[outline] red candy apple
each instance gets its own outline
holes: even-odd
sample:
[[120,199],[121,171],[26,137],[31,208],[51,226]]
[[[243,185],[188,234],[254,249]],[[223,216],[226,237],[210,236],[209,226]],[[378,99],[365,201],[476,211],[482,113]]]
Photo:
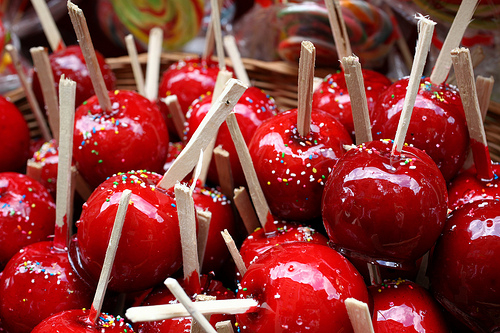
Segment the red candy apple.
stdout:
[[373,300],[373,315],[372,320],[375,333],[413,332],[418,333],[428,332],[439,333],[445,333],[450,332],[444,317],[443,311],[427,290],[415,283],[407,280],[399,280],[385,281],[380,285],[375,285],[368,287],[369,292]]
[[55,249],[52,242],[38,242],[22,249],[10,260],[4,270],[0,279],[0,317],[3,325],[7,332],[28,333],[37,325],[46,318],[54,314],[65,310],[81,308],[86,306],[92,302],[92,288],[81,279],[74,271],[69,261],[67,252]]
[[0,172],[13,171],[19,171],[24,168],[29,157],[30,141],[30,135],[28,126],[22,114],[15,105],[0,95],[0,144]]
[[343,126],[331,115],[319,110],[312,110],[310,132],[305,138],[300,135],[297,128],[297,110],[290,110],[274,117],[263,123],[256,131],[249,145],[250,152],[259,181],[273,216],[279,218],[300,221],[311,220],[321,216],[321,197],[327,178],[338,159],[345,153],[344,145],[352,144],[351,138]]
[[[236,105],[234,109],[238,123],[243,125],[240,128],[247,144],[249,143],[258,127],[266,120],[276,115],[276,106],[274,100],[267,95],[261,90],[255,87],[250,87],[245,92]],[[236,186],[246,184],[245,177],[227,126],[224,122],[219,129],[218,135],[216,141],[215,146],[222,146],[223,149],[229,152],[232,175]],[[212,95],[199,97],[190,107],[186,117],[187,122],[186,133],[187,140],[189,140],[199,126],[203,119],[210,109],[212,101]],[[218,178],[214,161],[213,160],[208,175],[208,179],[215,184],[218,184]]]
[[124,321],[124,319],[119,316],[115,317],[102,312],[96,324],[93,323],[88,319],[90,310],[68,310],[56,314],[46,319],[34,328],[33,333],[125,333],[134,333],[132,326]]
[[[325,77],[322,83],[318,86],[313,95],[313,108],[318,108],[331,114],[337,118],[344,126],[354,141],[354,128],[350,97],[348,91],[345,77],[343,72],[338,72]],[[369,111],[373,110],[379,96],[393,83],[384,75],[374,71],[364,69],[362,73],[365,86],[365,90]]]
[[345,299],[352,297],[364,302],[368,302],[368,294],[367,289],[362,278],[352,265],[341,255],[329,247],[317,244],[303,243],[290,243],[273,247],[249,267],[238,290],[238,298],[252,298],[258,301],[260,306],[256,312],[236,315],[238,326],[242,332],[257,332],[261,333],[284,332],[352,332],[352,327],[344,303]]
[[113,176],[101,184],[93,193],[84,205],[80,218],[77,222],[77,233],[76,244],[70,248],[77,252],[72,254],[78,271],[83,270],[91,276],[96,282],[99,277],[122,191],[129,188],[132,192],[131,203],[127,212],[109,284],[108,289],[120,292],[127,292],[143,290],[162,282],[165,278],[176,272],[180,267],[182,263],[178,221],[174,198],[168,194],[157,190],[156,185],[161,178],[158,174],[145,171],[133,171]]
[[30,244],[45,240],[54,233],[55,209],[55,204],[53,199],[47,190],[38,182],[25,175],[11,172],[0,173],[0,270],[6,265],[10,258],[16,254],[20,249]]
[[[428,78],[423,78],[421,82],[406,137],[405,142],[425,151],[435,162],[447,181],[451,180],[460,170],[466,158],[469,142],[469,136],[462,104],[459,93],[456,88],[445,84],[437,86],[431,83]],[[375,139],[381,139],[394,138],[398,125],[404,101],[408,83],[408,78],[403,78],[393,84],[381,95],[371,116],[373,126],[372,132]]]
[[54,198],[56,198],[57,181],[58,157],[58,148],[56,143],[52,139],[51,141],[43,143],[39,150],[34,153],[32,160],[35,162],[40,164],[42,169],[41,170],[39,182],[49,191]]
[[169,147],[166,161],[163,168],[164,172],[166,172],[170,167],[177,157],[178,157],[185,145],[181,142],[169,142]]
[[161,173],[167,156],[169,138],[167,130],[157,106],[145,98],[132,91],[117,90],[109,92],[112,108],[109,112],[101,109],[96,96],[92,97],[77,109],[75,117],[74,144],[73,154],[77,169],[90,185],[95,187],[114,174],[120,172],[126,172],[132,170],[147,170]]
[[436,246],[433,256],[431,270],[431,287],[437,300],[453,315],[476,332],[497,332],[500,328],[500,281],[498,277],[498,268],[500,264],[500,201],[486,200],[466,204],[452,212],[447,221],[445,229]]
[[400,155],[391,155],[392,142],[388,140],[369,142],[351,149],[340,159],[328,179],[323,196],[323,221],[329,237],[336,249],[349,256],[364,258],[368,261],[374,261],[383,266],[399,268],[412,267],[413,263],[431,248],[439,236],[444,226],[447,212],[447,195],[446,184],[441,173],[429,156],[417,148],[404,146]]
[[[54,84],[57,93],[59,91],[58,86],[60,77],[64,74],[66,78],[71,79],[77,83],[75,104],[78,106],[95,94],[94,90],[85,60],[79,45],[72,45],[62,50],[52,53],[49,57],[54,79]],[[111,90],[115,88],[115,84],[116,78],[109,65],[106,64],[105,59],[101,54],[97,53],[96,55],[107,89]],[[36,70],[33,79],[33,89],[40,105],[44,105],[42,92]]]

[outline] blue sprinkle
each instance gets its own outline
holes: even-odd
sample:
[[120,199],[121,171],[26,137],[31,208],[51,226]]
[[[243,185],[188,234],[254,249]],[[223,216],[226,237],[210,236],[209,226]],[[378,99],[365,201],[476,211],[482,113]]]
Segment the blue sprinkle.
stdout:
[[85,143],[85,141],[82,141],[81,143],[82,147]]
[[174,209],[176,206],[176,205],[172,203],[171,205]]
[[93,127],[92,131],[95,135],[96,131],[95,127]]
[[118,126],[120,122],[118,121],[120,120],[116,120],[115,124],[116,122],[116,126]]

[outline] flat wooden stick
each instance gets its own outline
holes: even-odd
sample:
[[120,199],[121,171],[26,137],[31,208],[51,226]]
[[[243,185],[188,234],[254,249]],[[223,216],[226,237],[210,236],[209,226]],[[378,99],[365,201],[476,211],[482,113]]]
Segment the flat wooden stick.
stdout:
[[194,202],[191,194],[189,188],[185,185],[177,183],[174,187],[178,218],[179,218],[180,236],[182,247],[183,269],[185,285],[190,287],[190,292],[199,293],[200,284],[199,275],[200,270],[199,265],[196,234],[196,222]]
[[43,96],[47,109],[48,123],[57,145],[59,141],[59,104],[57,98],[57,93],[54,84],[54,78],[47,49],[42,47],[34,47],[30,49],[36,71],[38,72],[38,78],[42,91]]
[[[200,153],[198,161],[194,169],[191,186],[190,190],[191,194],[194,190],[198,182],[200,175],[204,158],[204,154],[203,150],[200,150]],[[205,183],[205,179],[201,180],[200,181],[203,187]]]
[[111,234],[106,253],[97,288],[89,315],[89,320],[94,323],[96,323],[101,313],[102,306],[114,261],[116,253],[119,243],[128,207],[131,203],[130,201],[132,193],[132,190],[125,189],[121,195]]
[[134,39],[133,35],[130,34],[125,37],[125,41],[127,50],[131,65],[135,81],[138,93],[143,96],[146,96],[145,92],[145,88],[144,75],[138,57],[138,53]]
[[[192,319],[190,333],[204,333],[205,331],[202,325],[199,324],[196,320]],[[196,297],[195,301],[197,302],[202,301],[215,300],[216,298],[215,296],[201,295],[196,295]],[[210,319],[211,315],[202,315],[208,320],[206,321],[210,321]]]
[[361,66],[359,62],[359,58],[355,56],[350,56],[342,59],[342,62],[344,70],[344,74],[350,98],[356,141],[357,145],[373,140],[372,136],[369,112]]
[[93,190],[84,179],[78,171],[75,176],[75,189],[82,199],[86,201],[90,196],[92,194]]
[[246,266],[239,251],[238,250],[234,241],[232,237],[227,230],[226,228],[224,231],[221,231],[222,236],[234,261],[240,275],[242,277],[244,276],[247,270]]
[[92,84],[100,105],[103,111],[107,112],[111,112],[111,102],[103,76],[99,66],[94,48],[83,11],[77,6],[68,0],[67,6],[72,23],[88,69]]
[[[133,322],[139,322],[154,321],[191,316],[190,314],[186,309],[183,304],[177,304],[169,304],[133,307],[126,310],[126,317]],[[192,303],[192,307],[196,308],[197,311],[202,314],[233,314],[254,312],[258,306],[258,302],[253,299],[227,299],[225,300],[221,300],[198,302]]]
[[240,187],[234,190],[234,195],[233,200],[241,218],[242,218],[244,225],[246,230],[249,235],[253,233],[257,228],[261,227],[260,223],[247,191],[245,187]]
[[61,50],[66,47],[52,15],[45,0],[31,0],[32,5],[36,12],[41,24],[42,28],[51,48],[53,52]]
[[491,95],[493,90],[494,84],[494,79],[492,75],[488,78],[479,75],[476,79],[476,89],[478,100],[479,106],[481,113],[481,118],[484,120],[488,111],[491,99]]
[[215,326],[218,333],[234,333],[234,332],[231,321],[229,320],[225,321],[217,322]]
[[380,285],[383,281],[381,277],[381,273],[378,265],[370,262],[368,262],[367,265],[369,273],[370,281],[371,285]]
[[16,48],[10,44],[5,46],[5,49],[9,54],[12,60],[12,62],[15,68],[20,82],[22,86],[31,109],[34,115],[43,138],[46,141],[50,141],[52,138],[49,128],[45,120],[44,115],[41,110],[38,104],[35,96],[30,84],[28,82],[27,78],[20,60],[18,52]]
[[298,85],[298,100],[297,123],[299,134],[303,137],[309,136],[311,121],[312,103],[315,61],[316,55],[316,50],[313,44],[308,41],[303,41],[301,44],[301,49],[299,62]]
[[[213,53],[214,48],[215,44],[214,29],[213,22],[211,16],[207,29],[207,33],[205,37],[205,41],[204,48],[202,55],[203,60],[204,59],[208,59]],[[223,4],[224,0],[218,0],[218,1],[219,7],[218,5],[219,11]]]
[[198,232],[197,236],[198,242],[197,247],[199,262],[200,271],[202,270],[205,253],[209,234],[211,218],[212,218],[212,213],[209,211],[201,210],[197,210],[198,228]]
[[429,80],[434,84],[439,85],[445,82],[451,68],[452,62],[450,54],[451,50],[457,48],[460,44],[466,29],[470,22],[477,6],[478,0],[462,0],[461,4],[457,12],[437,59]]
[[167,106],[172,118],[177,134],[182,141],[185,142],[185,136],[184,132],[186,120],[185,116],[181,108],[180,104],[176,95],[170,95],[162,99]]
[[349,317],[349,318],[353,327],[354,333],[374,333],[374,330],[369,309],[367,304],[353,298],[348,298],[345,300],[345,304]]
[[[473,68],[475,68],[484,60],[486,56],[485,56],[483,48],[480,46],[476,46],[470,50],[471,54],[472,64]],[[451,73],[448,78],[446,82],[449,84],[456,85],[456,77],[455,73]]]
[[469,134],[471,141],[471,147],[478,178],[484,180],[489,180],[493,179],[493,171],[485,132],[477,95],[471,59],[469,50],[465,48],[456,48],[451,51],[451,57],[455,71],[459,90],[466,117]]
[[220,126],[234,107],[247,88],[240,81],[230,78],[225,89],[219,98],[212,104],[211,108],[195,132],[190,140],[169,169],[164,175],[157,186],[163,189],[168,189],[175,185],[177,181],[183,179],[193,168],[196,164],[200,149],[204,150],[215,136]]
[[230,113],[227,117],[226,122],[228,127],[240,161],[250,192],[251,197],[255,207],[259,221],[262,227],[268,232],[275,230],[275,227],[273,223],[267,223],[270,217],[272,216],[264,194],[262,190],[247,146],[245,142],[234,113]]
[[57,183],[56,202],[56,221],[54,241],[54,247],[62,250],[67,249],[69,242],[70,235],[71,211],[72,201],[70,201],[72,184],[72,163],[73,141],[73,135],[75,108],[76,82],[70,79],[66,79],[63,74],[59,82],[60,126],[59,130],[60,134],[60,140],[58,150]]
[[246,85],[249,86],[251,85],[249,77],[245,67],[242,60],[241,55],[236,44],[236,39],[232,35],[228,35],[224,37],[223,41],[225,48],[228,55],[231,60],[232,66],[237,78],[241,81]]
[[150,30],[149,38],[148,51],[148,55],[146,72],[145,87],[145,96],[151,101],[156,102],[158,95],[158,89],[160,73],[160,66],[162,49],[163,37],[163,29],[156,27]]
[[222,39],[221,20],[220,16],[221,6],[221,2],[218,0],[210,0],[211,8],[211,19],[213,27],[214,36],[215,42],[215,46],[217,53],[218,62],[219,66],[219,70],[226,70],[224,48]]
[[419,88],[422,75],[432,39],[435,24],[436,23],[422,16],[417,16],[419,33],[414,60],[411,71],[404,102],[391,154],[400,154],[403,147],[411,117],[413,108]]
[[229,152],[222,148],[222,146],[218,146],[214,148],[213,153],[215,161],[219,182],[221,188],[221,192],[228,198],[233,197],[234,181],[232,174]]
[[325,0],[325,4],[328,12],[329,21],[333,36],[339,60],[343,59],[345,57],[352,55],[352,51],[351,46],[344,19],[342,13],[340,3],[338,0]]

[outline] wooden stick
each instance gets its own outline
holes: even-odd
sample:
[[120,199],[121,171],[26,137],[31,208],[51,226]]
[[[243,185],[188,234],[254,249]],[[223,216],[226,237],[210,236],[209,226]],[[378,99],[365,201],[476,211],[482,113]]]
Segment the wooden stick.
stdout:
[[342,62],[344,70],[344,74],[351,102],[351,106],[356,139],[356,144],[358,145],[373,140],[371,130],[370,119],[366,94],[362,72],[358,57],[354,56],[350,56],[342,59]]
[[[196,320],[203,328],[206,332],[211,333],[216,333],[216,331],[209,322],[197,308],[190,299],[189,297],[179,284],[178,281],[172,278],[168,278],[165,280],[165,284],[171,292],[176,298],[186,309],[190,313],[194,320]],[[200,304],[206,303],[211,301],[205,302],[200,302]]]
[[36,12],[41,24],[42,28],[52,50],[54,52],[64,49],[66,47],[52,15],[45,0],[31,0],[32,5]]
[[231,321],[229,320],[225,321],[217,322],[215,326],[218,333],[234,333],[234,332]]
[[[126,317],[133,322],[139,322],[154,321],[191,316],[190,314],[182,304],[162,304],[164,305],[142,306],[129,308],[126,312]],[[254,312],[258,306],[258,302],[253,299],[228,299],[224,300],[220,300],[200,302],[196,302],[191,305],[201,314],[233,314]]]
[[144,77],[141,65],[140,65],[138,57],[138,53],[134,39],[133,35],[131,33],[125,37],[125,41],[127,50],[129,56],[132,69],[134,77],[138,92],[141,96],[146,96],[145,91],[145,86]]
[[477,96],[471,59],[469,50],[465,48],[456,48],[451,51],[451,57],[455,71],[460,95],[464,109],[471,142],[471,147],[478,178],[484,180],[489,180],[493,179],[493,173],[491,159],[489,152],[478,100]]
[[246,85],[249,86],[251,85],[249,77],[245,67],[242,60],[241,55],[236,44],[236,39],[232,35],[228,35],[224,37],[223,41],[225,48],[228,55],[231,60],[232,66],[237,78],[241,81]]
[[435,24],[436,23],[422,16],[416,17],[419,20],[418,25],[419,33],[414,60],[411,71],[404,102],[391,154],[399,154],[403,148],[404,142],[410,121],[413,108],[420,84],[420,80],[425,66],[426,59],[432,39]]
[[34,115],[43,138],[46,141],[50,141],[52,138],[49,128],[45,120],[44,115],[41,110],[37,102],[36,98],[30,85],[28,82],[23,66],[20,61],[18,52],[16,48],[10,44],[5,46],[5,49],[9,54],[12,60],[12,62],[15,68],[20,82],[24,90],[27,99],[31,109]]
[[210,224],[212,216],[211,211],[197,210],[198,228],[198,236],[197,234],[198,242],[197,247],[199,262],[200,271],[202,270],[203,264],[209,234]]
[[[478,47],[475,47],[470,50],[473,68],[475,68],[484,60],[486,56],[485,56],[483,48],[480,46],[476,46]],[[456,77],[455,73],[451,73],[448,78],[446,82],[449,84],[456,85]]]
[[244,276],[247,270],[246,266],[242,258],[241,254],[240,254],[232,237],[229,233],[227,229],[223,230],[225,231],[221,231],[222,236],[234,261],[240,275],[242,277]]
[[253,233],[257,228],[261,227],[260,223],[247,191],[244,187],[239,187],[238,189],[234,189],[234,195],[233,200],[240,215],[243,221],[245,227],[249,235]]
[[309,135],[310,130],[312,106],[313,85],[314,77],[314,70],[316,54],[316,50],[313,44],[308,41],[303,41],[301,44],[301,49],[299,62],[298,85],[298,101],[297,122],[299,134],[303,137]]
[[476,89],[478,100],[479,106],[481,113],[481,118],[484,120],[488,111],[491,99],[491,95],[493,90],[494,84],[494,79],[492,75],[488,78],[479,75],[476,79]]
[[[190,191],[193,192],[198,182],[200,175],[204,158],[204,154],[203,150],[200,150],[200,153],[198,161],[194,169]],[[201,180],[200,180],[202,185],[203,187],[205,183],[205,179]]]
[[445,82],[451,68],[452,64],[450,53],[452,49],[457,48],[460,44],[466,29],[472,17],[477,6],[478,0],[462,0],[461,4],[457,12],[437,59],[429,80],[434,84],[439,85]]
[[36,71],[38,72],[38,78],[41,87],[44,100],[47,107],[47,115],[50,128],[57,145],[59,141],[59,104],[57,98],[57,93],[54,84],[54,78],[47,49],[42,47],[34,47],[30,49]]
[[170,95],[163,99],[164,102],[167,106],[172,118],[177,134],[182,141],[185,142],[185,136],[184,132],[185,126],[186,121],[185,116],[181,108],[180,104],[176,95]]
[[353,327],[354,333],[374,333],[374,330],[369,309],[367,304],[353,298],[347,298],[345,301],[345,305],[352,325]]
[[351,55],[352,51],[346,26],[343,17],[340,4],[338,0],[325,0],[325,4],[327,9],[329,20],[339,60]]
[[103,76],[99,66],[94,48],[83,11],[77,6],[70,1],[68,1],[67,6],[72,23],[88,69],[92,84],[100,105],[103,111],[107,112],[111,112],[111,102]]
[[81,175],[77,170],[77,172],[75,176],[75,189],[82,199],[86,201],[90,196],[92,194],[93,190]]
[[429,263],[429,261],[430,251],[427,251],[423,256],[420,264],[418,272],[416,277],[415,282],[425,288],[428,289],[430,284],[429,279],[427,275],[427,271]]
[[[196,320],[192,319],[190,333],[204,333],[205,331],[202,326]],[[196,297],[195,301],[197,302],[202,301],[215,300],[216,298],[215,296],[201,295],[196,295]],[[202,315],[207,319],[205,320],[210,321],[210,319],[211,315],[207,314],[209,315]]]
[[200,149],[205,149],[212,139],[220,126],[230,112],[243,94],[247,87],[243,85],[238,80],[230,79],[224,91],[218,99],[212,105],[210,110],[204,118],[200,125],[195,132],[190,140],[169,169],[164,175],[157,186],[163,189],[168,189],[175,185],[178,180],[183,179],[196,164]]
[[378,265],[370,262],[368,262],[367,265],[369,273],[370,281],[371,285],[380,285],[383,281],[381,277],[381,273]]
[[116,253],[119,243],[128,207],[131,203],[130,201],[132,193],[132,190],[125,189],[121,195],[111,234],[106,253],[97,288],[89,315],[89,319],[92,323],[96,324],[100,315],[104,298],[111,273]]
[[72,201],[70,201],[71,196],[72,172],[73,132],[74,124],[76,87],[76,83],[70,79],[66,79],[63,74],[59,82],[60,126],[59,130],[60,134],[60,140],[58,150],[57,182],[56,203],[56,221],[54,241],[54,247],[61,250],[67,249],[69,243],[70,233],[70,221]]
[[250,192],[251,197],[255,207],[259,221],[262,227],[268,232],[275,230],[275,227],[273,223],[267,223],[270,216],[272,216],[265,197],[260,185],[249,151],[239,127],[235,114],[232,113],[227,116],[226,122],[228,127],[240,161]]
[[199,293],[200,287],[199,272],[200,272],[197,248],[196,229],[196,223],[194,202],[191,194],[189,188],[185,185],[177,183],[174,187],[178,217],[179,219],[180,235],[182,247],[183,269],[185,285],[190,287],[189,291],[193,293]]
[[150,30],[149,38],[148,51],[148,55],[146,72],[145,89],[145,96],[151,101],[156,102],[158,95],[158,90],[160,71],[160,66],[162,49],[163,37],[163,29],[156,27]]
[[221,191],[227,198],[231,198],[233,196],[234,182],[232,175],[229,152],[224,149],[220,146],[215,147],[213,151],[216,166],[219,182],[220,188],[221,186]]
[[[213,21],[211,16],[207,29],[207,33],[205,37],[205,41],[204,48],[202,56],[203,59],[208,59],[213,53],[215,42]],[[218,5],[219,11],[223,4],[224,0],[218,0]],[[211,10],[212,14],[213,10]]]

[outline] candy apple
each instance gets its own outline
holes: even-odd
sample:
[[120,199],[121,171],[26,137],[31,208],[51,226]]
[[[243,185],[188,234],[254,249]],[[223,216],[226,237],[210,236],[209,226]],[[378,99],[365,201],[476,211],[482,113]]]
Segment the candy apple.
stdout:
[[39,182],[47,189],[54,198],[56,198],[57,181],[58,157],[58,149],[57,144],[52,139],[51,141],[43,143],[39,150],[35,152],[32,158],[33,161],[40,164],[42,169],[41,170]]

